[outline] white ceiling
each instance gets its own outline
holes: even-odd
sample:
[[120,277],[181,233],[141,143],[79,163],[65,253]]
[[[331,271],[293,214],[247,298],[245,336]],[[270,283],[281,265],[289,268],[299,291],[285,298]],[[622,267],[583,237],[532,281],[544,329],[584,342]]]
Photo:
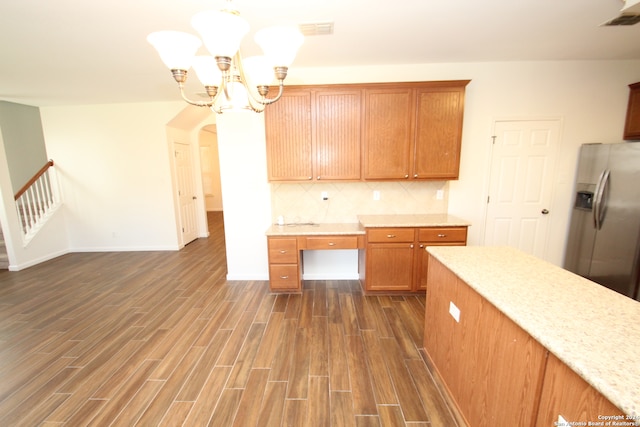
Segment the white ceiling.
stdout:
[[[401,1],[373,0],[235,0],[234,5],[253,27],[242,46],[243,56],[260,53],[252,38],[256,30],[274,24],[331,21],[335,24],[334,35],[307,37],[292,67],[308,67],[465,62],[640,59],[640,26],[600,27],[602,23],[618,15],[624,4],[622,0],[408,0]],[[200,10],[222,8],[224,0],[121,0],[99,1],[64,0],[3,0],[0,5],[0,100],[40,106],[51,105],[180,100],[172,77],[146,39],[149,33],[163,29],[175,29],[195,33],[190,26],[190,17]]]

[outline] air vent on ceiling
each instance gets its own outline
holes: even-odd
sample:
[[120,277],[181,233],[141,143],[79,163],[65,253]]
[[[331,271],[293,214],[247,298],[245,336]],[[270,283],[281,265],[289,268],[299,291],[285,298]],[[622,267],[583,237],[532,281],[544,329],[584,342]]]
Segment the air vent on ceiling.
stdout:
[[626,26],[633,25],[640,22],[640,0],[624,0],[625,4],[621,11],[620,15],[600,25],[602,26]]
[[333,22],[317,22],[315,23],[307,23],[299,24],[299,29],[304,36],[329,35],[333,34],[334,24]]

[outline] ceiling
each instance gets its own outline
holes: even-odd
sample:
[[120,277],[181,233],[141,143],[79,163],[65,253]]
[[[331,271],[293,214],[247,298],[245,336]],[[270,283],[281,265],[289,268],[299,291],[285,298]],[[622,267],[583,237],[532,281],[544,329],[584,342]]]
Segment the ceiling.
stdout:
[[[567,60],[611,60],[640,59],[640,26],[599,27],[602,23],[618,16],[624,5],[623,0],[407,0],[395,2],[382,0],[235,0],[234,5],[253,27],[241,47],[244,56],[260,53],[252,38],[255,31],[268,25],[288,23],[334,22],[334,35],[307,37],[291,68],[430,63]],[[104,2],[71,0],[21,0],[3,2],[0,6],[0,100],[36,106],[125,102],[171,101],[180,99],[172,77],[146,39],[149,33],[165,28],[196,33],[190,26],[191,16],[201,10],[223,8],[224,0],[112,0]],[[197,79],[191,77],[190,87],[196,87]]]

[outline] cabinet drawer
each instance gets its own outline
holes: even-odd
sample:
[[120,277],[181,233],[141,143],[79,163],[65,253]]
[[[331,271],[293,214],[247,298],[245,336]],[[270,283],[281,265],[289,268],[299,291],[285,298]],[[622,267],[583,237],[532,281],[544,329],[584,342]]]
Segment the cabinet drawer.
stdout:
[[293,263],[298,263],[298,257],[297,242],[296,238],[269,238],[268,241],[269,261],[271,264],[276,263],[280,264]]
[[419,237],[418,238],[419,242],[433,243],[446,242],[466,242],[467,231],[467,227],[452,227],[448,228],[440,227],[435,228],[421,228],[418,232]]
[[271,264],[269,267],[270,285],[270,289],[275,290],[298,290],[300,285],[299,276],[299,269],[297,264]]
[[395,242],[414,242],[414,228],[372,228],[367,230],[367,241],[376,243]]
[[315,237],[306,237],[306,244],[305,248],[311,250],[340,249],[358,249],[358,240],[357,236],[321,236]]

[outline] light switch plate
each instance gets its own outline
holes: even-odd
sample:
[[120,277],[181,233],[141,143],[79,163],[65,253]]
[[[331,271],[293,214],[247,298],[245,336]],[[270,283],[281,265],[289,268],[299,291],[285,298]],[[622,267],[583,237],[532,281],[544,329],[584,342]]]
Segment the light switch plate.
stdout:
[[375,201],[379,201],[380,199],[380,191],[376,190],[374,190],[373,193],[373,200]]
[[459,324],[460,320],[460,315],[461,313],[459,308],[451,301],[450,300],[450,304],[449,311],[450,314]]

